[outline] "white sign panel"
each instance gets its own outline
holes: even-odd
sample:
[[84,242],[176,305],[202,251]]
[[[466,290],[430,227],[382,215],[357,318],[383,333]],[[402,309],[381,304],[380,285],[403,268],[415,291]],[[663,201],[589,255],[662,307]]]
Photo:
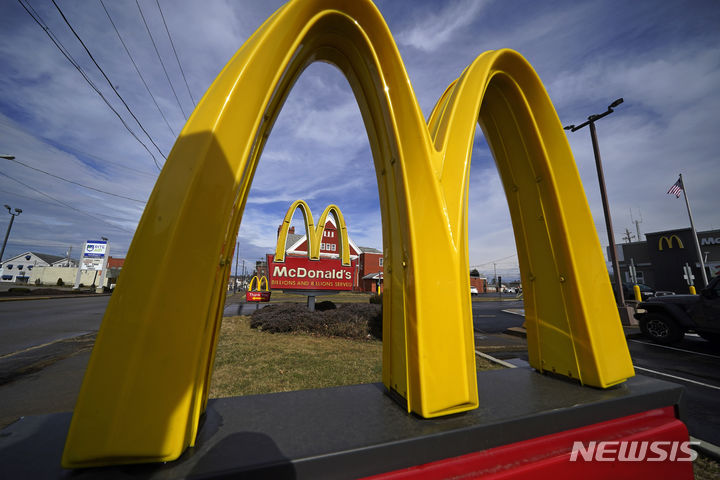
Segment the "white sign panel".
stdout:
[[107,242],[103,241],[87,241],[83,253],[81,260],[81,270],[93,270],[98,271],[102,270],[107,249]]
[[90,270],[101,271],[103,266],[103,258],[83,258],[81,262],[81,270]]

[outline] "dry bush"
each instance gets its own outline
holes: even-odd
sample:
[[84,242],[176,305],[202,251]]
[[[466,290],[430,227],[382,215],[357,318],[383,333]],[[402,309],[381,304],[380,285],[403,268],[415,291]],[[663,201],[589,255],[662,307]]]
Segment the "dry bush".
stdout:
[[321,311],[309,312],[305,306],[297,304],[273,304],[252,313],[250,327],[272,333],[299,332],[304,332],[328,336],[361,339],[372,337],[381,339],[382,327],[382,314],[381,305],[353,303],[340,305],[338,308]]

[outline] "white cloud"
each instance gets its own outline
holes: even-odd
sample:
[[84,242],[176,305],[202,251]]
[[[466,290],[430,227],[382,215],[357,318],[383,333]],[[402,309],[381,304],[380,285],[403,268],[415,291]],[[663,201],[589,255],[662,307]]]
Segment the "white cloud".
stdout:
[[435,11],[436,3],[425,9],[423,19],[413,24],[410,28],[397,34],[396,37],[398,42],[426,52],[433,52],[451,40],[457,31],[471,24],[489,2],[481,0],[456,0],[445,5],[441,11]]

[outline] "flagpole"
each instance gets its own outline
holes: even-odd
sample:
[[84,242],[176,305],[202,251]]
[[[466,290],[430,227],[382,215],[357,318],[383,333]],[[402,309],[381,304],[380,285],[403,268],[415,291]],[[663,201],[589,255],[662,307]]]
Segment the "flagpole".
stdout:
[[691,228],[692,232],[692,236],[694,241],[699,262],[703,281],[706,288],[708,284],[707,274],[705,270],[705,266],[700,247],[697,234],[694,223],[691,211],[687,194],[687,191],[682,178],[682,174],[680,174],[680,181],[686,204],[690,221]]

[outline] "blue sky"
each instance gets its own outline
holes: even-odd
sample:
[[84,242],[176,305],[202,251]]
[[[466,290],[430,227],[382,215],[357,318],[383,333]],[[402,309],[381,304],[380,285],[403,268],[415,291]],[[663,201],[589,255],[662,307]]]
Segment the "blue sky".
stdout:
[[[579,124],[620,96],[626,101],[597,125],[616,238],[620,242],[626,228],[635,233],[630,210],[644,232],[689,226],[683,201],[665,193],[683,172],[698,230],[720,228],[720,213],[716,191],[720,177],[716,113],[720,112],[720,5],[715,1],[660,2],[654,1],[472,1],[427,2],[390,0],[376,2],[395,38],[423,112],[427,116],[443,91],[476,56],[487,50],[512,47],[527,58],[542,78],[563,124]],[[63,255],[70,245],[77,254],[84,240],[109,237],[112,255],[124,256],[159,171],[151,158],[16,0],[0,2],[0,66],[0,154],[11,154],[26,165],[101,190],[138,200],[127,200],[79,187],[11,161],[0,160],[0,203],[24,209],[15,222],[4,258],[29,250]],[[332,65],[314,64],[301,76],[277,121],[258,168],[240,231],[240,258],[252,262],[273,249],[277,226],[291,201],[303,197],[317,213],[329,203],[340,205],[356,244],[379,248],[382,244],[377,188],[368,141],[356,102],[344,77]],[[283,2],[275,1],[159,1],[191,93],[183,81],[155,1],[139,1],[176,93],[171,90],[134,0],[105,1],[106,7],[167,121],[162,117],[125,52],[100,2],[56,2],[164,155],[168,153],[187,115],[243,41]],[[470,264],[491,276],[494,262],[504,276],[517,276],[517,261],[506,199],[492,158],[478,128],[470,178]],[[163,160],[118,100],[50,1],[22,0],[31,5],[137,135],[144,140],[161,165]],[[602,244],[607,241],[588,129],[568,134]],[[0,211],[0,233],[4,233],[10,218]]]

